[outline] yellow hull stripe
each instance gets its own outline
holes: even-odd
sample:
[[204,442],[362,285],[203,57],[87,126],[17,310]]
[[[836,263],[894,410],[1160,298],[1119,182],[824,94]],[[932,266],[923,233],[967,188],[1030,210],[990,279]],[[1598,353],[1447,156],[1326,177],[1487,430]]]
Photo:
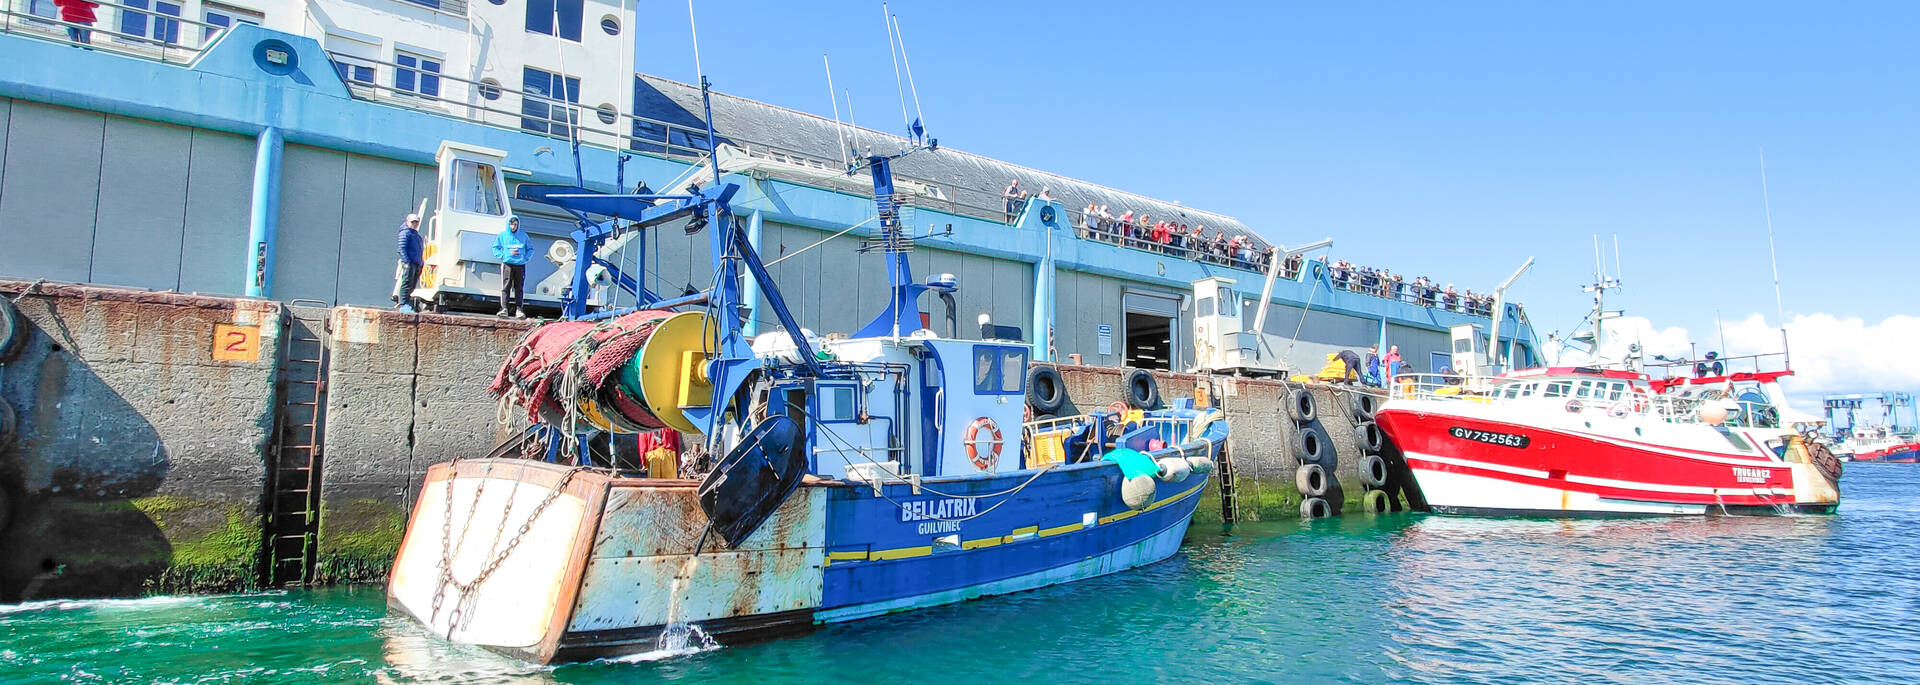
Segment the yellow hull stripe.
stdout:
[[[1045,537],[1080,531],[1086,528],[1083,521],[1045,529],[1033,525],[1015,529],[1007,535],[962,541],[961,546],[963,550],[981,549],[1014,542],[1018,539],[1030,539],[1022,536]],[[826,561],[829,566],[835,561],[879,561],[927,556],[933,554],[931,545],[866,552],[832,552],[827,555]],[[1154,502],[1141,510],[1129,510],[1098,519],[1098,523],[1103,525],[1148,512],[1184,499],[1200,490],[1206,484],[1202,482],[1182,492]]]

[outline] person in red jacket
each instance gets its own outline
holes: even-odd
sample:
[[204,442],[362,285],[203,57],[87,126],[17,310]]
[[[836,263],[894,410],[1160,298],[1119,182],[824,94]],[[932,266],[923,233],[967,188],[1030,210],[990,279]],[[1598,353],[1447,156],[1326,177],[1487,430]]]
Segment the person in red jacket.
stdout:
[[[81,24],[90,26],[96,22],[95,9],[99,4],[88,0],[54,0],[55,5],[59,8],[61,21],[71,24]],[[73,26],[68,26],[67,31],[71,41],[81,44],[90,44],[90,29]]]

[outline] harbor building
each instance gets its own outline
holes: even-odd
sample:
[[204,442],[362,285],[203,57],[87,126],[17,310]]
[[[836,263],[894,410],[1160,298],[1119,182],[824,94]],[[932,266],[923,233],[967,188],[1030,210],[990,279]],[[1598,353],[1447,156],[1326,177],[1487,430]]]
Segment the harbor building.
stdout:
[[[875,200],[867,177],[844,172],[853,156],[899,152],[907,139],[725,92],[712,93],[712,145],[700,87],[635,71],[627,44],[636,15],[624,5],[321,0],[305,3],[123,1],[102,4],[92,25],[64,24],[46,0],[7,0],[0,33],[0,195],[0,296],[19,306],[13,356],[0,349],[0,412],[20,438],[0,441],[0,543],[15,553],[0,563],[0,599],[382,579],[427,464],[480,453],[504,435],[483,385],[529,322],[492,317],[502,267],[487,249],[511,212],[534,237],[526,291],[535,314],[551,314],[576,218],[515,197],[521,183],[677,191],[719,170],[741,189],[731,203],[801,326],[822,334],[854,330],[889,297],[882,254],[862,250],[874,236]],[[1121,367],[1154,369],[1172,393],[1196,370],[1315,374],[1335,352],[1398,345],[1410,372],[1440,370],[1462,349],[1532,365],[1536,339],[1519,305],[1378,279],[1378,271],[1270,249],[1315,238],[1209,211],[975,155],[956,140],[894,161],[900,223],[912,229],[914,276],[956,288],[921,301],[922,325],[943,337],[1030,341],[1034,361],[1060,364],[1085,407],[1116,401]],[[1248,380],[1222,384],[1241,443],[1210,509],[1224,516],[1294,515],[1298,442],[1310,434],[1346,454],[1328,500],[1361,506],[1354,419],[1331,408],[1324,423],[1290,421],[1281,406],[1298,384]],[[694,226],[645,231],[605,258],[652,293],[668,298],[712,283],[710,242]],[[393,314],[396,228],[412,212],[425,215],[427,306],[458,316]],[[1206,229],[1207,244],[1161,240],[1142,216]],[[755,332],[771,331],[758,296],[744,314]],[[1328,408],[1344,406],[1349,389],[1317,387]],[[633,304],[603,293],[602,307]]]
[[[436,200],[436,154],[443,140],[496,149],[509,182],[574,183],[576,140],[580,176],[591,189],[684,183],[710,157],[698,87],[611,66],[630,63],[632,7],[581,0],[525,3],[341,0],[223,4],[193,1],[102,5],[88,46],[76,46],[42,0],[11,0],[0,55],[19,67],[0,77],[6,149],[0,165],[0,232],[13,248],[0,253],[0,276],[338,304],[391,305],[393,278],[392,234],[402,216]],[[942,147],[895,164],[920,239],[913,266],[921,277],[951,274],[959,285],[952,313],[928,303],[941,335],[978,336],[983,315],[994,333],[1035,342],[1040,358],[1177,370],[1196,368],[1195,282],[1224,277],[1251,323],[1274,227],[1258,230],[1224,215]],[[747,98],[716,92],[712,109],[722,169],[754,180],[739,206],[754,211],[760,245],[803,325],[818,331],[850,330],[886,289],[858,248],[866,230],[843,231],[872,218],[871,188],[846,173],[843,149],[889,151],[905,146],[902,138]],[[1376,286],[1314,260],[1279,265],[1261,340],[1290,370],[1313,372],[1335,351],[1396,344],[1412,370],[1437,371],[1450,351],[1450,326],[1491,323],[1485,305],[1400,286]],[[1246,239],[1248,250],[1206,255],[1106,230],[1081,210],[1090,204]],[[700,240],[648,235],[643,284],[658,294],[700,285],[711,276]],[[452,246],[466,291],[478,297],[497,289],[499,266],[469,247]],[[512,203],[542,254],[574,221],[535,203]],[[1503,343],[1519,366],[1533,358],[1533,335],[1519,306],[1504,302]],[[529,264],[528,291],[536,305],[555,265],[538,257]],[[1054,202],[1008,203],[1001,190],[1015,179],[1023,190]],[[836,265],[856,266],[852,283]]]

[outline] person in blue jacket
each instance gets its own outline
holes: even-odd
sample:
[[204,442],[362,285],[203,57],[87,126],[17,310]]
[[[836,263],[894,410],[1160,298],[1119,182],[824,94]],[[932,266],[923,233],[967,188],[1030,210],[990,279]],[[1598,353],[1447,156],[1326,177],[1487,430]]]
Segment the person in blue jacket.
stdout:
[[502,263],[502,283],[500,295],[501,308],[497,315],[504,316],[512,315],[524,319],[526,315],[523,308],[525,268],[532,248],[529,235],[522,230],[517,216],[509,215],[507,229],[497,235],[493,247],[493,256]]
[[420,277],[423,266],[423,249],[422,238],[418,231],[419,218],[417,214],[410,213],[405,218],[397,236],[397,250],[400,273],[396,290],[395,299],[399,312],[414,313],[412,294]]

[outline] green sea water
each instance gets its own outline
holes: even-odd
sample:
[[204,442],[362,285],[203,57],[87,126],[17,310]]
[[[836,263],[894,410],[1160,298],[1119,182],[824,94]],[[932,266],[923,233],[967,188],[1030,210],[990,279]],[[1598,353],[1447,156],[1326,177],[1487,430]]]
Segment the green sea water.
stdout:
[[1647,519],[1562,521],[1401,515],[1195,527],[1174,559],[1132,572],[1010,596],[831,626],[794,638],[548,668],[525,665],[481,650],[451,645],[388,613],[376,587],[220,596],[0,604],[0,682],[162,682],[195,683],[430,682],[624,683],[663,680],[710,682],[950,682],[1121,683],[1159,681],[1258,682],[1913,682],[1920,679],[1920,537],[1920,466],[1852,464],[1842,484],[1847,497],[1838,515],[1773,518]]

